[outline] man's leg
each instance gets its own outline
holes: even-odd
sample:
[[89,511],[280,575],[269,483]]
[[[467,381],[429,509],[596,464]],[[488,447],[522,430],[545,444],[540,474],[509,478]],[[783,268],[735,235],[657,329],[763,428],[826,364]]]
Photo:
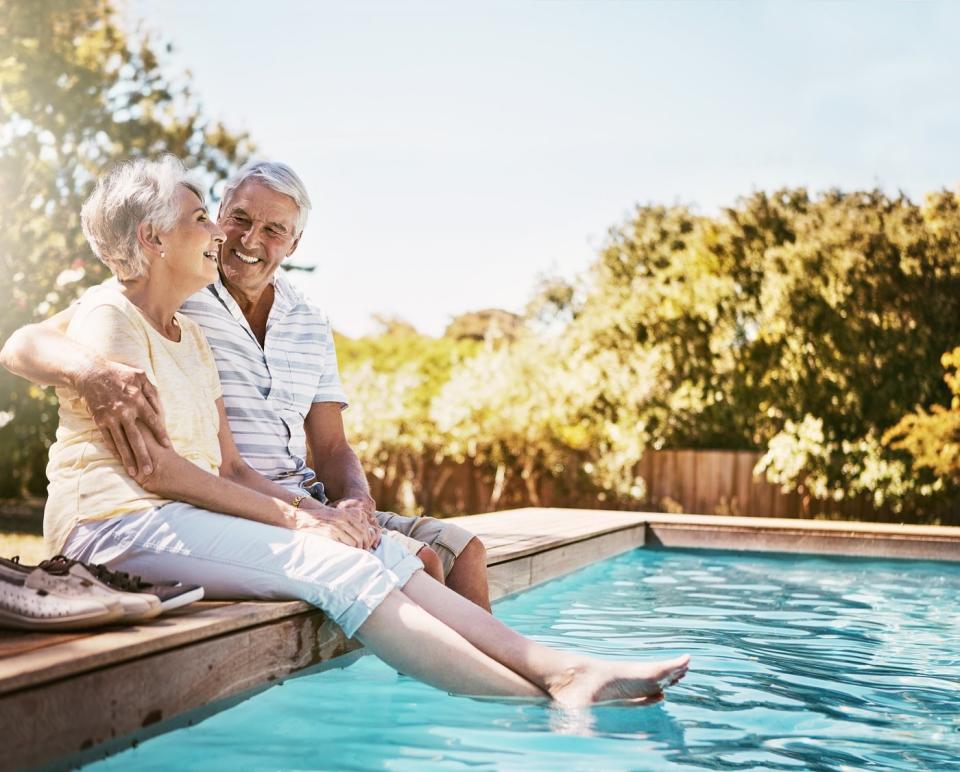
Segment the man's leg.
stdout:
[[418,557],[421,561],[427,574],[440,583],[445,583],[445,573],[443,563],[437,553],[427,545],[396,530],[386,530],[383,537],[395,541],[409,553]]
[[443,565],[446,586],[487,611],[491,611],[487,576],[486,551],[481,541],[466,529],[456,524],[432,517],[409,517],[387,512],[377,512],[376,517],[381,526],[388,531],[398,533],[426,544],[435,552]]
[[[403,544],[423,562],[425,570],[429,575],[487,611],[491,612],[485,547],[479,539],[462,527],[431,517],[409,517],[386,512],[377,512],[376,517],[382,528],[404,535]],[[304,490],[323,504],[328,502],[322,483],[315,483]],[[426,547],[417,547],[413,541],[420,541]]]
[[489,612],[491,611],[487,573],[487,555],[485,547],[478,537],[473,537],[457,557],[449,573],[446,577],[446,584],[451,589]]
[[443,566],[439,556],[429,546],[425,545],[416,552],[416,555],[421,561],[427,574],[440,583],[446,583],[445,580]]

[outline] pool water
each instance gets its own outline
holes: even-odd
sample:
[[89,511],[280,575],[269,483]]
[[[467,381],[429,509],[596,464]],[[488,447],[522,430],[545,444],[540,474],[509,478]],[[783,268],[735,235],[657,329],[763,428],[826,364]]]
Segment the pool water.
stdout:
[[544,643],[612,659],[693,654],[691,673],[658,703],[642,707],[604,706],[569,711],[525,702],[483,701],[451,696],[397,674],[372,656],[361,657],[346,667],[292,679],[193,726],[161,735],[93,766],[105,769],[207,770],[262,769],[522,769],[526,770],[745,769],[960,769],[960,566],[934,563],[643,549],[595,565],[495,604],[497,617]]

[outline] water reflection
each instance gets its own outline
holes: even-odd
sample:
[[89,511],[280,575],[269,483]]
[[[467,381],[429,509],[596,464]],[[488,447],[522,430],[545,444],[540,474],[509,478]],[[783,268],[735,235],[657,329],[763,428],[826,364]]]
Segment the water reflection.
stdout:
[[561,710],[530,702],[480,701],[450,696],[398,675],[369,656],[344,669],[291,680],[192,728],[157,738],[104,764],[119,769],[216,769],[245,768],[366,769],[480,768],[485,769],[857,769],[869,767],[910,770],[960,767],[960,567],[940,564],[666,551],[641,551],[597,565],[498,604],[497,615],[540,641],[609,658],[651,658],[689,652],[694,656],[691,673],[660,702],[643,706],[607,705],[578,710]]

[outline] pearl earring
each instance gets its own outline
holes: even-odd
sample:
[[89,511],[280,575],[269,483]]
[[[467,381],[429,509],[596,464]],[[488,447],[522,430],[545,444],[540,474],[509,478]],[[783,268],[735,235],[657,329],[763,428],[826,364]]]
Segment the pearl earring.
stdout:
[[161,251],[160,255],[161,259],[165,258],[165,251],[161,250]]

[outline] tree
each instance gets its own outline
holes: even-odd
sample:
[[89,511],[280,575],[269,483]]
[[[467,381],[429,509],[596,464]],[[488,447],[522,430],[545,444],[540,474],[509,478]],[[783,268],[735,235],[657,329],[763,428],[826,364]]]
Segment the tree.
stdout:
[[[418,356],[389,354],[410,349],[417,337],[384,336],[364,344],[382,350],[365,380],[370,396],[400,394],[416,409],[391,419],[396,434],[367,430],[384,458],[393,458],[389,435],[405,453],[414,453],[414,438],[432,459],[471,463],[482,477],[493,477],[492,507],[510,486],[525,488],[527,502],[540,503],[545,482],[571,482],[610,504],[643,504],[644,482],[635,476],[638,463],[649,448],[757,449],[765,452],[757,471],[788,490],[800,492],[807,505],[866,497],[876,506],[934,518],[945,488],[923,466],[944,450],[955,416],[932,407],[950,398],[941,379],[940,354],[960,342],[960,203],[949,191],[933,192],[922,205],[877,191],[828,191],[815,197],[800,189],[754,194],[714,217],[684,207],[645,206],[614,230],[590,271],[575,282],[543,280],[513,340],[479,343],[475,353],[425,379],[404,369]],[[883,442],[893,426],[929,431],[940,421],[935,443]],[[906,411],[917,404],[916,418],[898,425]],[[390,369],[397,378],[380,381]]]
[[935,490],[946,489],[955,491],[960,485],[960,346],[942,355],[941,364],[947,369],[944,378],[951,395],[949,407],[935,404],[928,410],[920,406],[913,412],[906,415],[884,435],[883,442],[895,449],[909,453],[915,470],[925,471],[931,475],[930,487]]
[[880,442],[884,432],[900,420],[906,405],[930,405],[946,398],[938,363],[940,353],[960,341],[960,208],[956,197],[945,191],[932,194],[921,207],[902,195],[891,198],[879,191],[829,191],[815,198],[800,189],[756,194],[715,218],[700,216],[683,207],[641,207],[627,224],[614,230],[589,279],[585,300],[566,330],[567,357],[608,358],[613,372],[625,373],[646,357],[655,386],[640,403],[624,402],[610,390],[601,392],[591,420],[650,436],[653,447],[758,448],[768,451],[760,468],[772,480],[809,497],[839,499],[869,494],[875,503],[897,506],[923,490],[899,453]]
[[[455,370],[431,405],[430,414],[449,458],[494,470],[494,482],[488,507],[495,510],[510,483],[519,483],[533,506],[547,505],[541,494],[547,480],[569,495],[592,493],[609,503],[634,501],[644,498],[643,482],[633,472],[650,440],[635,421],[630,405],[642,404],[654,386],[646,360],[637,360],[630,369],[619,368],[607,355],[592,357],[568,350],[563,339],[549,339],[527,334],[510,346],[489,346]],[[612,396],[624,409],[617,422],[601,420],[596,406]]]
[[[940,377],[940,355],[960,340],[960,211],[956,197],[947,191],[933,193],[919,206],[902,195],[891,199],[878,191],[846,193],[832,191],[802,206],[789,225],[794,238],[767,256],[766,273],[776,279],[763,284],[760,344],[766,368],[756,434],[770,448],[761,466],[769,478],[814,498],[839,500],[866,495],[874,504],[900,510],[907,504],[919,516],[931,491],[904,454],[882,443],[883,434],[900,420],[908,406],[938,404],[949,396]],[[801,448],[793,440],[802,425],[823,433],[801,464],[780,462]]]
[[[144,35],[129,37],[119,22],[114,4],[109,0],[0,0],[0,270],[6,280],[0,284],[0,340],[25,323],[40,320],[68,304],[88,285],[99,282],[108,273],[87,247],[80,230],[79,211],[98,174],[112,162],[125,158],[172,153],[216,179],[225,176],[253,150],[248,139],[204,118],[200,104],[186,85],[176,83],[163,73],[156,43]],[[4,372],[0,376],[0,450],[6,460],[0,472],[0,497],[41,492],[45,486],[43,469],[56,421],[56,398]]]
[[375,496],[384,502],[393,501],[406,513],[429,511],[449,479],[450,468],[438,468],[449,455],[446,439],[430,415],[431,404],[448,380],[479,348],[475,341],[432,337],[420,334],[408,323],[395,319],[380,319],[383,330],[380,335],[356,339],[336,335],[336,344],[342,377],[351,407],[344,413],[344,423],[352,444],[371,480]]
[[492,338],[509,341],[515,340],[519,334],[523,323],[523,317],[501,309],[491,308],[461,314],[454,318],[444,331],[444,337],[460,340],[469,339],[477,341],[482,341]]

